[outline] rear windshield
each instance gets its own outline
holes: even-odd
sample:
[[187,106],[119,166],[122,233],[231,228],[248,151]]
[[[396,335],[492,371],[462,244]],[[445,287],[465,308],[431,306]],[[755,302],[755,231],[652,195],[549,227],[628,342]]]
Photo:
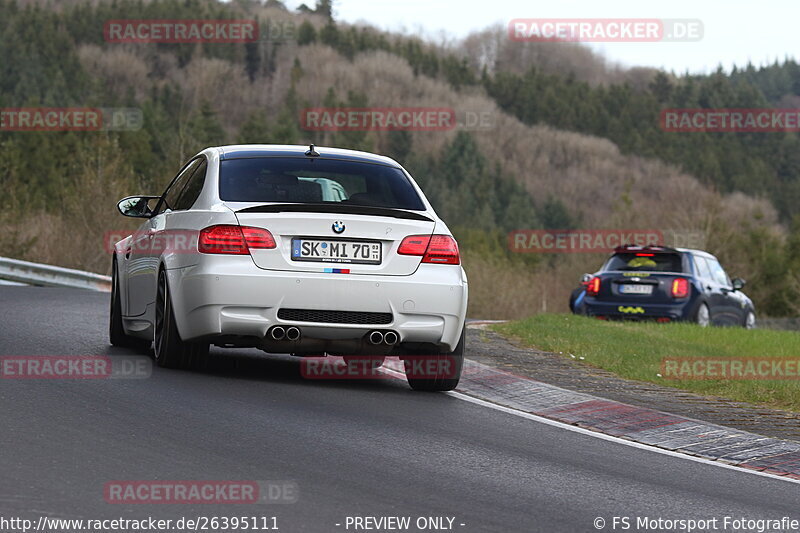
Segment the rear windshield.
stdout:
[[295,203],[337,203],[423,211],[425,207],[410,181],[400,169],[378,164],[324,159],[267,157],[257,158],[222,160],[220,167],[220,198],[225,201]]
[[680,254],[670,253],[616,253],[608,261],[604,269],[608,271],[649,271],[683,273],[682,261]]

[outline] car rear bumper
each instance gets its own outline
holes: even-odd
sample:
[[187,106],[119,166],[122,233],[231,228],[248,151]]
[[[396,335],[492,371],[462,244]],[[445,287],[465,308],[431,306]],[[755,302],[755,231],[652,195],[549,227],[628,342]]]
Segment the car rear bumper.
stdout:
[[606,317],[613,319],[624,319],[641,320],[665,318],[671,320],[690,320],[693,307],[693,300],[687,300],[677,303],[668,303],[622,302],[604,302],[587,296],[584,305],[585,314],[589,316]]
[[[304,339],[320,339],[343,342],[361,338],[374,329],[395,331],[402,342],[434,343],[452,350],[457,345],[465,319],[468,293],[466,278],[461,267],[454,265],[421,265],[414,274],[407,276],[356,275],[313,272],[272,271],[257,268],[249,256],[209,256],[195,266],[167,270],[168,281],[179,332],[184,340],[230,336],[265,339],[270,328],[276,325],[300,327]],[[392,314],[389,323],[326,323],[283,320],[277,316],[280,308]]]

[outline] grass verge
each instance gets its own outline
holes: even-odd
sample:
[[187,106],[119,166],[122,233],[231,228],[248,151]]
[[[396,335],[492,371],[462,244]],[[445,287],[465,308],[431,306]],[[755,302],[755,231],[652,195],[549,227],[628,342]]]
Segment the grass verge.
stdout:
[[[610,371],[624,378],[650,382],[695,392],[700,394],[718,396],[760,405],[800,412],[800,334],[788,331],[748,330],[741,328],[702,328],[695,325],[678,323],[666,324],[630,322],[608,322],[579,316],[558,314],[541,314],[526,319],[492,326],[499,333],[517,338],[526,344],[541,350],[575,356],[584,363]],[[745,361],[737,373],[748,379],[699,379],[693,376],[712,367],[705,361],[696,366],[694,361],[700,358],[712,358],[717,372],[722,371],[721,360],[737,358]],[[776,358],[784,372],[783,379],[762,379],[765,370],[770,378],[776,370],[772,363],[766,369],[756,358]]]

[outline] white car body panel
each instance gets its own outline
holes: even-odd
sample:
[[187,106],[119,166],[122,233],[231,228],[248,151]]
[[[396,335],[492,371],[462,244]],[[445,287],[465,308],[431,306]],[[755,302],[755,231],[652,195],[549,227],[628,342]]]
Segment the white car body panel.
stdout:
[[[219,166],[222,156],[241,150],[302,156],[307,147],[256,145],[210,148],[199,153],[209,162],[203,189],[190,210],[164,212],[144,221],[135,235],[118,242],[115,249],[124,331],[130,335],[152,340],[158,270],[165,269],[180,338],[222,344],[251,345],[277,353],[351,353],[370,330],[395,330],[402,343],[432,343],[451,351],[459,342],[466,314],[469,287],[462,265],[421,263],[421,256],[397,255],[396,250],[404,236],[431,233],[451,235],[411,177],[404,171],[426,208],[411,214],[426,217],[431,221],[347,213],[281,212],[276,213],[240,212],[247,207],[270,205],[262,202],[224,202],[219,199]],[[383,259],[380,265],[303,262],[291,260],[291,239],[297,236],[381,241]],[[219,255],[198,253],[195,240],[201,229],[218,224],[247,225],[268,228],[277,243],[277,249],[251,250],[251,255]],[[391,322],[378,324],[329,323],[286,321],[277,317],[280,308],[378,313],[391,313]],[[195,236],[194,248],[174,250],[148,246],[166,232]],[[360,158],[403,169],[391,159],[366,153],[317,147],[322,158]],[[303,337],[294,344],[277,344],[266,337],[270,326],[298,326]],[[331,228],[333,221],[345,222],[345,234],[336,236]],[[325,273],[329,267],[350,269],[348,274]],[[131,252],[132,239],[140,244]]]

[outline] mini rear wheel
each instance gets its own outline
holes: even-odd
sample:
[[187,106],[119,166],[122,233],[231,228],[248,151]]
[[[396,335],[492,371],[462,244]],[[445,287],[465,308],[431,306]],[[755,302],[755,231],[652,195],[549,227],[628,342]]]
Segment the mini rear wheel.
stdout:
[[695,314],[694,321],[697,324],[702,327],[708,327],[711,323],[711,318],[710,311],[706,303],[702,303],[698,308]]

